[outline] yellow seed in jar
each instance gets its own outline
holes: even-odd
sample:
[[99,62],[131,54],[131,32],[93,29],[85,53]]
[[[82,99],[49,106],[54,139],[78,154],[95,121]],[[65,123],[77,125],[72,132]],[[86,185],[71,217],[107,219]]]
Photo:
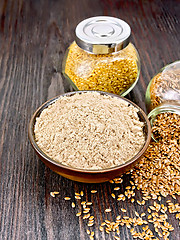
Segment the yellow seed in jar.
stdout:
[[72,81],[79,90],[96,90],[110,92],[118,94],[122,94],[124,92],[136,81],[138,74],[137,58],[136,53],[134,46],[130,43],[127,47],[120,51],[112,54],[90,54],[78,47],[78,46],[74,41],[70,46],[66,62],[65,69],[65,73]]

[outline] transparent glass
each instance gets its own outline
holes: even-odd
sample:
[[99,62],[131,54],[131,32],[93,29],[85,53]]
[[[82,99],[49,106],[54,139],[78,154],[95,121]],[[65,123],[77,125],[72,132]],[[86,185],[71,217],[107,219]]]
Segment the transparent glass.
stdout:
[[159,73],[154,76],[150,82],[147,88],[146,95],[146,104],[148,112],[149,112],[153,109],[161,104],[165,103],[170,104],[179,104],[180,102],[180,61],[176,61],[176,62],[170,64],[161,69]]
[[[164,113],[174,113],[180,115],[180,103],[178,104],[177,102],[176,104],[172,103],[170,104],[162,104],[155,108],[148,114],[148,118],[150,122],[152,128],[154,123],[154,122],[159,114]],[[155,137],[152,132],[152,136],[153,140],[157,142],[156,138]]]
[[140,59],[137,51],[133,44],[129,43],[127,47],[123,49],[118,52],[107,54],[94,54],[87,52],[79,47],[74,41],[67,50],[63,62],[62,67],[62,71],[65,77],[70,83],[75,90],[96,90],[108,92],[118,94],[124,96],[129,93],[136,84],[139,78],[140,70]]

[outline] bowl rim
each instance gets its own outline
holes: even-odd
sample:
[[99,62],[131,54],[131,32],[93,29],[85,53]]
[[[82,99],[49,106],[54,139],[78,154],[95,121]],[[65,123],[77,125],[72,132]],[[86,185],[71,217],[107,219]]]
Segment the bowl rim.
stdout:
[[[92,90],[84,90],[80,91],[76,91],[64,93],[50,99],[45,102],[35,111],[30,120],[28,128],[28,136],[32,146],[37,153],[44,159],[57,167],[58,167],[75,172],[80,173],[94,174],[103,173],[107,173],[111,171],[115,171],[119,169],[123,168],[131,164],[140,158],[144,153],[148,147],[151,139],[151,125],[147,116],[143,110],[140,107],[130,100],[122,96],[107,92]],[[139,110],[145,121],[147,128],[147,134],[145,142],[142,148],[141,149],[135,156],[124,163],[110,168],[102,169],[94,170],[96,169],[88,169],[74,168],[70,166],[59,163],[46,155],[37,144],[35,140],[34,130],[34,126],[36,121],[36,118],[40,115],[42,111],[50,105],[56,102],[59,98],[67,96],[71,97],[73,95],[77,93],[81,94],[86,92],[96,92],[103,95],[107,95],[113,97],[119,98],[131,104]]]

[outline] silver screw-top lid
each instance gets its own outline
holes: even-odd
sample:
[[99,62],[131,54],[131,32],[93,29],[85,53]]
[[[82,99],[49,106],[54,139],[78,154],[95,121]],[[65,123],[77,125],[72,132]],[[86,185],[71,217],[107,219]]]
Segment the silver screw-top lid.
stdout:
[[120,50],[124,48],[128,45],[131,32],[130,26],[124,21],[120,19],[112,17],[104,16],[98,16],[96,17],[89,18],[85,20],[84,20],[77,25],[76,30],[76,42],[80,48],[81,48],[91,53],[98,54],[105,54],[114,52],[118,52]]

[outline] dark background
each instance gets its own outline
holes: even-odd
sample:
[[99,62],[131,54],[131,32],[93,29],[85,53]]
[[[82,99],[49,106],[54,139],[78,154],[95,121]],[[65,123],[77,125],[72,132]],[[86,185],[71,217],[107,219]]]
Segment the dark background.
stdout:
[[[93,202],[95,219],[97,223],[102,221],[104,209],[109,206],[113,207],[113,212],[109,215],[111,219],[118,215],[120,206],[128,209],[128,214],[133,216],[134,210],[141,211],[145,210],[147,206],[142,209],[138,204],[128,205],[128,202],[118,203],[110,197],[112,186],[108,183],[94,185],[75,183],[58,175],[50,170],[38,159],[29,143],[27,134],[28,124],[32,114],[43,102],[59,94],[72,90],[68,83],[63,79],[61,72],[62,59],[66,49],[74,39],[74,29],[79,22],[88,17],[103,15],[115,16],[126,21],[132,27],[132,41],[138,50],[141,60],[141,73],[139,81],[135,87],[127,97],[132,100],[145,110],[145,92],[149,81],[163,66],[176,60],[180,59],[179,39],[180,35],[180,4],[178,0],[161,1],[161,0],[144,1],[88,0],[9,0],[0,0],[0,7],[0,236],[0,240],[43,239],[59,239],[63,240],[88,239],[85,222],[75,216],[74,211],[71,207],[70,202],[65,202],[63,198],[67,196],[73,196],[75,191],[85,190],[88,198]],[[180,228],[174,216],[169,216],[169,221],[175,228],[169,239],[174,240],[180,239]],[[113,235],[102,234],[98,231],[97,224],[95,228],[95,239],[113,239]],[[132,239],[129,229],[123,227],[121,231],[121,240]],[[60,195],[55,198],[50,197],[50,191],[60,191]],[[94,188],[98,189],[98,194],[91,196],[88,191]],[[124,184],[120,185],[122,192],[128,183],[127,176]],[[138,192],[136,198],[140,200],[141,196]]]

